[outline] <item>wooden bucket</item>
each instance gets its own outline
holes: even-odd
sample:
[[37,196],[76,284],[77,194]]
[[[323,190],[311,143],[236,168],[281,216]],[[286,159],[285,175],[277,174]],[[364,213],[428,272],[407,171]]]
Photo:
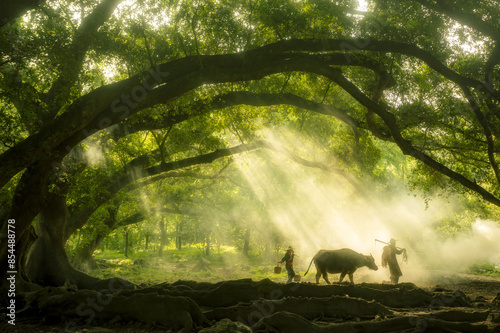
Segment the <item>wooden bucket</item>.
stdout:
[[300,282],[301,280],[301,275],[300,274],[296,274],[294,277],[294,281],[296,282]]
[[282,269],[279,265],[275,267],[274,268],[274,273],[279,274],[280,274]]

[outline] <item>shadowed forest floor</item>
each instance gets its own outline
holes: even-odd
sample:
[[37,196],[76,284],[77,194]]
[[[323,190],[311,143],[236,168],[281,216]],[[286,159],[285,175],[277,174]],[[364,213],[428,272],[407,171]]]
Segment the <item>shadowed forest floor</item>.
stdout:
[[500,279],[480,275],[433,272],[426,283],[402,283],[397,285],[363,282],[352,285],[347,283],[327,285],[307,282],[287,284],[279,283],[266,279],[258,281],[247,279],[208,282],[181,280],[171,283],[144,285],[135,290],[119,290],[112,294],[105,292],[85,291],[57,288],[48,288],[22,295],[27,308],[17,314],[16,326],[4,325],[0,330],[8,332],[137,332],[278,332],[388,332],[392,331],[421,332],[427,331],[438,332],[500,332]]

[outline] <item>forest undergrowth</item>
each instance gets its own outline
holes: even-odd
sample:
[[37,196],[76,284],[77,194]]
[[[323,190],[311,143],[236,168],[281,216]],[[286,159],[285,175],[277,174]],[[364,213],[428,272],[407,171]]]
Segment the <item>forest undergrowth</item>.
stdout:
[[[275,274],[274,269],[281,257],[280,253],[265,254],[261,253],[251,253],[247,256],[243,256],[230,246],[214,251],[208,256],[196,246],[188,246],[180,250],[168,247],[160,258],[156,250],[139,250],[125,257],[122,251],[97,251],[94,258],[98,268],[86,270],[92,275],[99,278],[107,278],[118,277],[142,286],[152,285],[160,283],[172,283],[179,280],[190,280],[206,282],[215,282],[228,280],[249,279],[256,281],[268,279],[274,282],[284,282],[288,276],[283,266],[280,274]],[[492,263],[475,264],[462,273],[500,278],[500,265]],[[313,266],[308,275],[303,277],[309,263],[309,258],[300,260],[295,265],[296,274],[301,275],[301,282],[315,282],[315,270]],[[357,282],[372,282],[381,275],[374,278],[370,275],[373,271],[361,269],[355,273]],[[333,274],[330,280],[335,281],[339,278],[339,274]]]

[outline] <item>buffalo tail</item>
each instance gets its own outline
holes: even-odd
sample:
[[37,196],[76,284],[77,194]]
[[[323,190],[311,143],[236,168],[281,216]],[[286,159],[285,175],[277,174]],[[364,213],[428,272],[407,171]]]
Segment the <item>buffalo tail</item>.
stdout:
[[309,266],[307,270],[304,274],[304,278],[306,276],[310,268],[315,257],[313,257],[313,259],[311,261]]

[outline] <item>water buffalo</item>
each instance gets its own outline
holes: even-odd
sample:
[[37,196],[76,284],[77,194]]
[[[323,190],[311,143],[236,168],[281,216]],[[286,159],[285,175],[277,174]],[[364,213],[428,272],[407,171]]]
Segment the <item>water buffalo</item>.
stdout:
[[320,250],[313,258],[304,276],[308,273],[312,263],[314,261],[317,270],[316,277],[316,283],[319,283],[320,276],[322,275],[325,281],[329,284],[328,273],[341,273],[339,282],[341,283],[347,273],[352,284],[353,282],[353,273],[360,267],[366,266],[373,270],[379,270],[372,255],[367,256],[347,248],[342,249],[334,250]]

